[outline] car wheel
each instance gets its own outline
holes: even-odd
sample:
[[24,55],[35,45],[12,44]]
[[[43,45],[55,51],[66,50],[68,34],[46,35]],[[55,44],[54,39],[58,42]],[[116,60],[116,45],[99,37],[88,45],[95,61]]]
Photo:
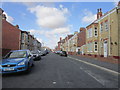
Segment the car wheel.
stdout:
[[33,67],[36,65],[32,64],[32,68]]
[[31,67],[28,63],[28,67],[26,71],[27,74],[31,72]]
[[41,56],[39,58],[41,61]]

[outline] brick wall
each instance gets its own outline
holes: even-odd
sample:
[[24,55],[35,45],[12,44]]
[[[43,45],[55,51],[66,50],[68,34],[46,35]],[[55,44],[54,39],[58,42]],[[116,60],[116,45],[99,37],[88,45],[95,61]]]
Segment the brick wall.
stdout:
[[2,21],[2,52],[3,56],[11,50],[19,50],[20,48],[20,39],[21,37],[20,36],[21,30],[19,29],[15,26],[14,26],[8,22],[4,19]]
[[80,47],[81,47],[81,46],[86,44],[86,29],[84,28],[80,28],[80,33],[76,34],[78,35],[77,38],[78,36],[77,42],[77,46]]

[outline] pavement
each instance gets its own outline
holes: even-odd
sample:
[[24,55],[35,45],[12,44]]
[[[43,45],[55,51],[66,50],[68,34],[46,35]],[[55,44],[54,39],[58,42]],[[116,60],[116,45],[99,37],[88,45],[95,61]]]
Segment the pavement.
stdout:
[[89,59],[82,58],[74,56],[63,57],[53,53],[51,53],[47,55],[42,57],[42,60],[38,61],[35,61],[35,67],[33,67],[31,72],[28,74],[22,73],[16,74],[4,75],[2,78],[2,87],[5,88],[118,88],[118,83],[117,64],[112,64]]

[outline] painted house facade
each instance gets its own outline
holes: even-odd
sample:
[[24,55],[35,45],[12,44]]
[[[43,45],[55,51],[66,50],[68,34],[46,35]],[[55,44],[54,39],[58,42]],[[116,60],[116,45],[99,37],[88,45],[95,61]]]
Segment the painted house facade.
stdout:
[[[97,10],[97,19],[86,27],[85,29],[84,27],[84,32],[79,32],[76,37],[75,33],[71,38],[68,39],[67,37],[65,38],[64,49],[65,50],[68,52],[72,52],[71,53],[76,51],[77,54],[80,50],[80,54],[85,55],[99,57],[108,57],[118,59],[120,58],[120,34],[119,36],[120,32],[120,2],[119,0],[117,7],[116,7],[104,14],[103,15],[102,10],[101,8]],[[76,44],[77,42],[77,47],[75,46]],[[77,40],[74,38],[77,37]]]

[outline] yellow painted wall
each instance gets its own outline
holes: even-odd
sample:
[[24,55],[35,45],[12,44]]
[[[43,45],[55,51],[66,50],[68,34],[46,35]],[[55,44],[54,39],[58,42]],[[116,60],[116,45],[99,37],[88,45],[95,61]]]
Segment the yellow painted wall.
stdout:
[[[104,46],[102,48],[101,45],[102,43],[104,45],[104,41],[103,40],[107,38],[108,38],[107,43],[108,41],[108,46],[107,44],[108,50],[108,56],[118,56],[118,15],[116,11],[112,13],[107,16],[101,20],[99,22],[99,53],[100,55],[104,55]],[[103,31],[104,32],[100,33],[100,23],[103,22],[104,24],[105,20],[108,20],[109,24],[109,30],[107,31],[105,31],[105,26],[103,27]],[[116,41],[117,45],[115,43]]]

